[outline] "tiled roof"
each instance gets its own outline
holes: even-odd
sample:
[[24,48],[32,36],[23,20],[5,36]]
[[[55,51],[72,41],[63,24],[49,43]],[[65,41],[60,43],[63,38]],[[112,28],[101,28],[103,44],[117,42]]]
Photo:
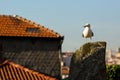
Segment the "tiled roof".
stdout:
[[54,31],[44,27],[44,26],[37,24],[36,23],[31,21],[32,20],[28,20],[25,18],[21,17],[17,15],[12,15],[14,16],[10,15],[0,15],[0,36],[17,36],[21,37],[19,36],[26,37],[46,37],[55,38],[64,37],[62,36],[56,32],[54,32]]
[[42,51],[38,51],[35,49],[36,50],[25,51],[26,49],[19,52],[19,51],[17,48],[18,52],[16,51],[11,52],[9,51],[0,53],[0,57],[4,60],[8,59],[17,64],[19,64],[25,67],[41,73],[43,73],[54,77],[58,79],[60,78],[61,74],[60,60],[59,55],[60,55],[58,51],[52,51],[54,50],[50,51],[49,50],[47,51],[48,50]]
[[14,63],[7,60],[5,61],[1,64],[0,65],[0,80],[58,80],[55,78],[51,78],[53,77],[47,76],[45,75],[34,71],[27,68],[24,68],[24,67]]

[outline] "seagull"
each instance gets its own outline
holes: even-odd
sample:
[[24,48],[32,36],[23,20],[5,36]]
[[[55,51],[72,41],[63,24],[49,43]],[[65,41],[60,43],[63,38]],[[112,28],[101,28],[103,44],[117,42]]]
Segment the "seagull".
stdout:
[[87,23],[86,25],[85,23],[83,34],[82,32],[82,37],[85,38],[90,38],[92,41],[92,36],[93,38],[94,34],[91,29],[90,26],[91,25]]

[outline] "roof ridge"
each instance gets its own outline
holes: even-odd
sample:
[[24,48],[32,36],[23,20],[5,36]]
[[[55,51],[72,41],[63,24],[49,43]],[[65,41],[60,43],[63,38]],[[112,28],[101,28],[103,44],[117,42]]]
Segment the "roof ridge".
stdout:
[[29,20],[26,18],[24,18],[18,15],[14,15],[12,16],[11,14],[11,16],[21,20],[29,23],[37,27],[47,28],[45,29],[49,30],[55,34],[59,37],[61,35],[59,33],[55,31],[45,27],[41,25],[36,23],[36,22]]
[[1,16],[9,17],[13,17],[21,20],[25,22],[29,22],[27,23],[34,25],[36,24],[37,28],[39,25],[39,27],[43,25],[41,25],[36,23],[30,20],[29,20],[26,18],[20,17],[22,16],[17,15],[13,14],[15,15],[0,15]]
[[36,26],[37,27],[43,26],[39,24],[38,24],[33,21],[29,20],[26,18],[24,18],[18,15],[14,15],[12,16],[11,14],[11,17],[14,17],[23,21],[28,22],[28,23]]
[[10,60],[6,60],[1,63],[3,64],[0,64],[0,66],[2,66],[8,63],[9,61]]

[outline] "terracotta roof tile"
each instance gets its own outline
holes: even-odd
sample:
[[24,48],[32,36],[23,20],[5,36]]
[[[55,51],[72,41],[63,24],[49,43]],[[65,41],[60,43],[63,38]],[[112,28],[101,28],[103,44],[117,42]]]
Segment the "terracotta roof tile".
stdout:
[[56,80],[58,79],[48,76],[45,75],[34,71],[27,68],[25,68],[22,66],[14,63],[7,60],[5,61],[1,64],[0,65],[0,79],[3,80]]
[[55,38],[64,37],[59,34],[55,32],[54,31],[44,27],[45,26],[39,25],[41,24],[36,24],[36,23],[26,19],[27,18],[23,18],[19,16],[15,15],[14,16],[10,15],[0,15],[0,36],[18,36],[33,37],[48,37]]
[[69,75],[69,67],[62,67],[62,74],[65,75]]

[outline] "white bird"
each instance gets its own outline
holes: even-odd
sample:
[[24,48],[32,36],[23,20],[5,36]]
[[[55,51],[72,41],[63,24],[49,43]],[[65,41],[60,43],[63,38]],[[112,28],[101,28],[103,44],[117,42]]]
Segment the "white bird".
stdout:
[[83,34],[82,32],[82,37],[85,38],[90,38],[92,41],[92,36],[93,38],[94,34],[91,29],[90,26],[91,25],[87,23],[86,25],[85,23]]

